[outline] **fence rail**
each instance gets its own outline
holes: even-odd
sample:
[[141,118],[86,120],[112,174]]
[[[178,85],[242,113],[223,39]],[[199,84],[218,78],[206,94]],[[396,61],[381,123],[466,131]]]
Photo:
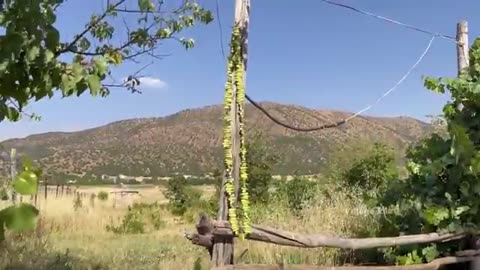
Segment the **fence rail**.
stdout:
[[[410,235],[393,237],[355,238],[345,238],[320,234],[313,234],[311,235],[285,231],[265,226],[255,225],[251,225],[251,233],[246,236],[246,239],[279,245],[306,248],[314,248],[325,247],[358,250],[416,244],[423,244],[439,242],[445,242],[463,239],[478,233],[466,230],[461,232],[447,233],[437,233]],[[208,216],[202,214],[198,223],[196,226],[197,232],[184,235],[194,244],[209,248],[213,245],[214,239],[224,238],[228,239],[234,237],[233,233],[228,222],[224,221],[211,220]]]
[[[351,265],[343,266],[330,266],[308,265],[283,265],[285,264],[273,265],[248,264],[240,265],[230,265],[213,268],[213,270],[368,270],[437,270],[444,266],[461,263],[466,263],[478,259],[477,255],[475,256],[457,256],[445,257],[433,260],[432,262],[423,264],[396,266],[349,266]],[[479,251],[471,251],[477,253]]]

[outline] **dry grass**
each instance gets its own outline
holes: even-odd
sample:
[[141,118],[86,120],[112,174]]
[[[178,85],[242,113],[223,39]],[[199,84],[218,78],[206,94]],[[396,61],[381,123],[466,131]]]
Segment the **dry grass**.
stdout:
[[[204,269],[208,269],[208,253],[201,248],[191,245],[183,236],[184,231],[194,229],[193,224],[186,224],[164,210],[159,214],[166,225],[155,231],[150,231],[144,234],[115,234],[106,230],[106,226],[119,224],[119,219],[126,214],[128,206],[134,202],[166,202],[160,189],[154,188],[145,188],[140,191],[143,196],[128,200],[115,199],[111,197],[106,201],[95,200],[95,204],[91,206],[89,196],[83,199],[83,206],[75,211],[72,197],[55,199],[53,195],[47,202],[40,200],[41,219],[36,233],[18,241],[8,241],[7,253],[0,260],[0,269],[179,269],[192,269],[196,258],[202,258]],[[253,214],[255,222],[290,230],[306,232],[321,232],[340,235],[357,235],[376,225],[375,220],[364,212],[365,208],[362,203],[339,195],[333,200],[319,200],[304,212],[304,218],[300,219],[292,215],[286,208],[279,204],[275,204],[275,208],[257,208]],[[303,250],[245,241],[237,243],[237,261],[245,263],[277,263],[282,261],[286,263],[318,263],[326,265],[334,265],[342,262],[343,258],[335,249],[325,249]],[[83,192],[96,193],[107,188],[84,188]],[[205,189],[205,193],[211,193],[211,187]],[[343,214],[349,209],[349,215]]]

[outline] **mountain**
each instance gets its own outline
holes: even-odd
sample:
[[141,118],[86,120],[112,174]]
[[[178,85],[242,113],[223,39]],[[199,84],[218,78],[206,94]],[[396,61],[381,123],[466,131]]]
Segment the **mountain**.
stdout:
[[[13,147],[41,163],[48,172],[54,174],[101,174],[116,175],[120,174],[136,176],[145,175],[162,176],[174,173],[192,174],[196,175],[206,173],[222,165],[222,105],[214,105],[201,108],[184,110],[167,117],[135,119],[116,122],[104,126],[77,132],[57,132],[34,135],[21,139],[13,139],[2,142],[3,147]],[[324,164],[330,150],[335,147],[351,143],[358,139],[383,142],[403,151],[407,145],[431,131],[430,125],[415,119],[406,117],[385,118],[379,117],[358,117],[339,127],[310,133],[292,131],[277,125],[250,104],[246,105],[247,135],[258,131],[262,132],[266,141],[270,147],[280,158],[280,162],[273,170],[278,174],[290,174],[296,170],[300,173],[310,174],[319,172]],[[270,103],[260,104],[275,117],[296,126],[309,127],[336,122],[350,116],[351,113],[327,110],[314,110],[299,106]]]

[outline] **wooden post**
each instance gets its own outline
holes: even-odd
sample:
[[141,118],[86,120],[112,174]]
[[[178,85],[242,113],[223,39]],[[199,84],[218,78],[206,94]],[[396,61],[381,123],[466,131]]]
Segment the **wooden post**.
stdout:
[[45,185],[44,189],[45,193],[44,195],[45,197],[45,201],[47,201],[48,189],[48,177],[45,177],[44,185]]
[[57,184],[56,189],[56,198],[58,198],[59,192],[59,190],[60,184]]
[[457,33],[456,37],[457,45],[457,57],[458,71],[458,75],[460,75],[460,72],[465,68],[469,66],[469,53],[468,30],[468,24],[466,21],[462,21],[457,24]]
[[[239,199],[240,181],[240,149],[239,120],[236,102],[236,90],[233,86],[231,113],[232,123],[231,127],[232,139],[232,154],[233,162],[232,177],[234,178],[235,188],[235,192]],[[244,68],[246,74],[247,62],[247,50],[248,30],[250,7],[250,0],[235,0],[235,12],[234,25],[238,26],[241,30],[242,38],[242,45]],[[212,264],[215,266],[229,265],[233,265],[234,245],[234,239],[233,236],[229,238],[225,237],[213,239],[213,247],[211,253]],[[226,176],[225,178],[225,171],[222,183],[222,188],[219,201],[219,210],[217,214],[217,220],[228,220],[228,204],[225,189]]]
[[[459,76],[464,69],[469,67],[469,53],[468,30],[468,25],[467,21],[462,21],[457,24],[456,42],[457,40],[457,71]],[[469,243],[469,248],[478,249],[480,245],[478,237],[473,236]],[[475,259],[470,262],[470,270],[480,270],[480,259]]]
[[[10,158],[10,177],[12,182],[13,182],[17,175],[16,165],[16,149],[14,148],[11,149]],[[13,204],[16,204],[16,195],[17,195],[12,186],[11,191],[11,200]]]

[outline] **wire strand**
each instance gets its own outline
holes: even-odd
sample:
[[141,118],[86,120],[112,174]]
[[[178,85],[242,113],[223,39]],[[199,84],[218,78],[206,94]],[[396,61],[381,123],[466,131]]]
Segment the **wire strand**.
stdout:
[[352,115],[343,120],[331,124],[327,124],[315,127],[307,127],[309,128],[301,127],[296,127],[285,123],[279,120],[273,116],[259,104],[246,94],[246,99],[254,106],[262,112],[271,120],[277,124],[286,128],[297,131],[302,132],[309,132],[316,131],[324,129],[337,127],[344,124],[363,113],[367,111],[380,102],[384,98],[390,94],[397,89],[420,63],[424,58],[430,49],[436,37],[433,35],[427,46],[423,52],[417,60],[404,75],[396,84],[377,99],[373,105],[369,105],[363,109]]
[[419,32],[442,38],[453,41],[457,44],[456,38],[451,36],[439,33],[437,33],[417,27],[404,23],[391,19],[366,11],[350,6],[345,4],[341,4],[333,1],[327,0],[319,0],[322,2],[332,5],[344,8],[366,15],[385,21],[405,27]]
[[405,80],[411,73],[420,63],[424,58],[430,49],[436,36],[432,36],[427,46],[421,55],[417,60],[397,83],[391,88],[381,96],[371,105],[369,105],[363,109],[346,119],[346,121],[350,121],[349,120],[370,109],[374,106],[378,104],[381,100],[390,94],[397,89],[399,85],[403,83]]
[[[417,60],[397,83],[376,100],[374,104],[368,106],[343,120],[334,123],[313,127],[297,127],[283,122],[272,115],[256,101],[247,94],[245,94],[245,98],[256,108],[262,112],[266,116],[275,123],[288,129],[289,129],[301,132],[309,132],[338,127],[357,117],[361,117],[361,114],[369,110],[380,102],[384,98],[390,94],[398,88],[420,63],[424,58],[430,49],[436,37],[441,37],[447,39],[453,39],[456,43],[456,38],[451,37],[446,35],[438,34],[399,22],[352,7],[327,0],[319,0],[321,1],[330,4],[346,8],[371,16],[397,24],[431,35],[432,37],[424,51]],[[221,20],[220,20],[218,0],[216,0],[217,13],[217,17],[220,34],[220,44],[223,57],[226,58],[223,42],[223,37]]]
[[220,17],[220,13],[219,0],[216,0],[216,11],[218,24],[220,40],[220,45],[222,54],[224,59],[226,58],[226,55],[223,42],[223,30],[222,23]]

